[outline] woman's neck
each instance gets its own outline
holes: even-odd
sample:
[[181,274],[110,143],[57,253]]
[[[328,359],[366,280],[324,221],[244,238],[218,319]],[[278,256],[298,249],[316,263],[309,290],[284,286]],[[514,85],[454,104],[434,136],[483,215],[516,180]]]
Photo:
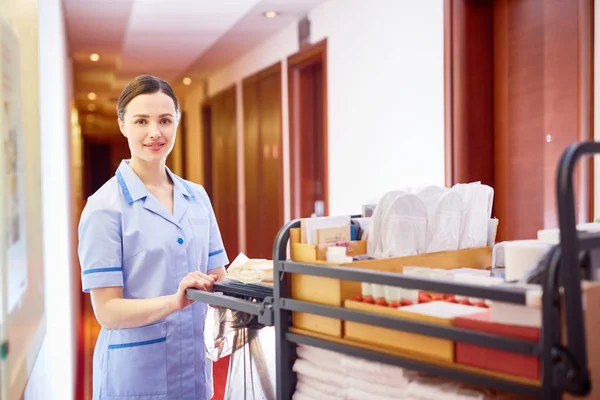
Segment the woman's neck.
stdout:
[[132,157],[129,163],[130,168],[134,171],[144,184],[145,186],[158,187],[164,186],[169,184],[170,180],[167,174],[164,161],[149,163],[136,157]]

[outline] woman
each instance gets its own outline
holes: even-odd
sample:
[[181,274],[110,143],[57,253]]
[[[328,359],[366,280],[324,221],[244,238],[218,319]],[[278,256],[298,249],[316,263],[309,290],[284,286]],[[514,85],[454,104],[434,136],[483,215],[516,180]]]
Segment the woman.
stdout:
[[79,229],[79,256],[82,269],[83,290],[90,293],[96,318],[102,327],[94,352],[93,399],[194,400],[209,400],[212,396],[212,364],[205,356],[204,335],[206,304],[195,304],[186,298],[186,288],[210,291],[214,282],[225,278],[228,260],[209,198],[202,186],[186,181],[172,173],[164,164],[173,147],[180,115],[179,103],[169,83],[155,77],[144,75],[134,79],[124,88],[117,105],[119,126],[129,145],[132,159],[121,162],[115,176],[89,198],[81,217]]

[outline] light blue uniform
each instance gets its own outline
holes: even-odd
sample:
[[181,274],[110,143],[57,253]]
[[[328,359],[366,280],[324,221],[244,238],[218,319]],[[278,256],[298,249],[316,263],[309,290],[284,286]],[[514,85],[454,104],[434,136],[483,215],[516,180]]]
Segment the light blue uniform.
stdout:
[[[174,211],[172,216],[150,192],[124,160],[111,180],[89,198],[81,217],[79,228],[79,256],[82,269],[83,290],[87,292],[94,288],[123,286],[124,299],[152,298],[176,293],[179,283],[190,271],[206,272],[229,263],[208,195],[202,186],[186,181],[167,170],[174,183]],[[212,374],[212,363],[206,359],[204,340],[205,304],[196,303],[157,322],[144,327],[125,329],[101,330],[94,353],[93,370],[93,400],[209,400],[213,395]]]

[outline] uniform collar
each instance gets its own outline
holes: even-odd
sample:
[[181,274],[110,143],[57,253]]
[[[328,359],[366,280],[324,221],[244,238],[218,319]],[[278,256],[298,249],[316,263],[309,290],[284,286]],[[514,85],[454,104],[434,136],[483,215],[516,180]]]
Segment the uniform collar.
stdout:
[[[128,203],[131,204],[139,200],[148,196],[149,192],[141,180],[129,165],[129,160],[123,160],[118,167],[116,174],[118,182]],[[165,167],[167,172],[174,184],[175,192],[181,193],[186,197],[195,197],[194,191],[190,187],[183,179],[172,173],[168,167]]]

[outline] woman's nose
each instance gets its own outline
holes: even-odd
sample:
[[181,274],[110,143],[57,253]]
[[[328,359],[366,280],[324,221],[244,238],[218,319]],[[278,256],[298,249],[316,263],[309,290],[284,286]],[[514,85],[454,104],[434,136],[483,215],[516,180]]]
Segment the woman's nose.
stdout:
[[159,129],[158,125],[154,124],[150,124],[149,127],[149,136],[154,139],[160,137],[161,135],[160,129]]

